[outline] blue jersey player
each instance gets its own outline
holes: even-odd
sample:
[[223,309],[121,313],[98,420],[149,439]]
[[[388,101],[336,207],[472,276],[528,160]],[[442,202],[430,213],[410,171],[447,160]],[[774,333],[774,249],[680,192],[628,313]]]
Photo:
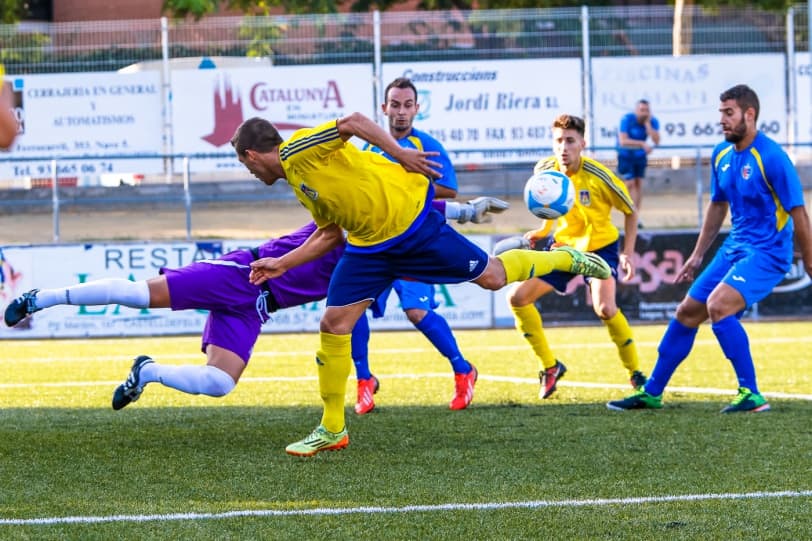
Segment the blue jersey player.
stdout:
[[[434,310],[438,305],[435,299],[435,285],[414,281],[396,280],[392,287],[399,297],[401,306],[410,322],[425,335],[438,351],[448,359],[455,375],[455,393],[449,405],[452,410],[464,409],[471,403],[478,371],[463,357],[448,322]],[[392,81],[385,89],[385,102],[382,106],[383,113],[388,118],[389,132],[402,147],[437,152],[433,159],[439,163],[441,176],[434,180],[435,199],[455,198],[458,187],[456,174],[445,149],[440,142],[430,135],[413,127],[413,121],[419,110],[417,90],[410,79],[401,77]],[[356,414],[364,414],[372,411],[375,405],[373,396],[380,386],[377,378],[370,372],[368,358],[354,354],[357,382],[357,399],[355,407]],[[375,317],[382,318],[389,290],[373,302],[372,310]],[[367,144],[364,149],[380,153],[392,159],[378,147]],[[363,352],[362,348],[354,347],[353,352]]]
[[[711,198],[704,223],[694,250],[676,277],[677,281],[693,281],[687,295],[680,304],[659,345],[657,361],[649,381],[632,396],[606,404],[612,410],[662,408],[661,395],[674,371],[691,350],[700,324],[710,317],[711,326],[724,354],[732,364],[738,380],[738,394],[722,413],[768,411],[771,407],[759,391],[747,334],[738,319],[746,308],[766,297],[792,267],[794,240],[800,248],[806,272],[812,276],[812,236],[799,178],[789,158],[776,142],[757,130],[759,103],[756,93],[746,85],[736,85],[720,95],[721,126],[726,140],[714,149],[711,158]],[[706,252],[720,230],[729,208],[731,216],[731,229],[729,235],[707,266],[695,279]]]
[[[641,99],[635,104],[635,110],[624,115],[621,119],[617,139],[618,175],[625,183],[636,208],[639,214],[642,203],[642,184],[648,162],[648,154],[660,143],[659,122],[657,118],[652,115],[650,105],[647,100]],[[653,145],[647,143],[650,138]]]

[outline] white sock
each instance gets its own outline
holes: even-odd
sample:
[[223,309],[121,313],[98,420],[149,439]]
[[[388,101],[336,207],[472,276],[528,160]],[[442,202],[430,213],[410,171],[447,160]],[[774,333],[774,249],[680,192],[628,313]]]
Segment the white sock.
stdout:
[[448,201],[446,202],[445,215],[446,219],[451,220],[455,220],[459,218],[461,211],[461,204],[458,202]]
[[103,279],[64,288],[52,289],[43,289],[36,293],[35,304],[37,308],[46,308],[57,305],[99,305],[116,304],[136,308],[148,308],[150,298],[149,289],[146,281],[135,282],[124,279]]
[[226,395],[234,388],[236,384],[232,377],[224,371],[214,366],[206,365],[188,365],[178,366],[149,363],[142,368],[139,375],[141,383],[159,382],[165,386],[190,394],[202,394],[214,397],[221,397]]

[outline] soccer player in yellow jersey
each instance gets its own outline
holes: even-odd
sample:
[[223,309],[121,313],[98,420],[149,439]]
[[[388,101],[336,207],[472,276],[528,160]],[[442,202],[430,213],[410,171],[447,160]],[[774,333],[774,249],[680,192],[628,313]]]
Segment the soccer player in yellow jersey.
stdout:
[[[535,167],[535,171],[556,170],[565,173],[573,183],[576,195],[575,203],[569,212],[557,220],[555,233],[550,241],[550,247],[565,245],[600,255],[610,265],[612,274],[604,279],[585,278],[591,290],[594,311],[608,329],[611,338],[616,345],[623,365],[627,370],[632,386],[636,388],[644,384],[646,379],[640,370],[638,354],[628,322],[616,303],[616,284],[619,266],[627,281],[634,276],[633,256],[637,230],[637,213],[625,185],[607,168],[595,160],[581,155],[585,145],[585,124],[582,118],[565,114],[557,117],[552,124],[554,155],[540,160]],[[522,332],[538,358],[541,368],[539,375],[541,387],[539,397],[545,399],[554,394],[557,382],[567,370],[564,364],[556,359],[544,334],[541,316],[535,305],[535,301],[554,290],[564,293],[568,283],[575,275],[567,271],[555,271],[517,284],[509,293],[508,299],[515,316],[517,329]],[[625,236],[622,249],[618,254],[619,232],[610,219],[612,207],[624,213]],[[530,231],[524,236],[532,245],[548,236],[552,222],[538,230]]]
[[5,149],[9,148],[13,144],[18,132],[18,124],[16,118],[11,111],[13,106],[13,92],[11,86],[4,81],[4,66],[0,63],[0,148]]
[[[349,443],[344,410],[346,385],[353,363],[351,357],[351,330],[376,296],[398,279],[412,279],[428,283],[457,283],[469,280],[487,289],[496,290],[509,283],[558,270],[605,278],[610,276],[610,268],[600,257],[563,246],[549,252],[510,250],[493,258],[446,223],[445,217],[432,207],[433,184],[428,178],[438,176],[437,163],[429,159],[435,154],[401,146],[389,133],[359,112],[306,129],[298,130],[285,142],[270,121],[251,117],[240,125],[231,141],[240,162],[261,181],[270,186],[283,177],[293,190],[298,200],[310,211],[318,228],[301,246],[278,258],[260,258],[251,264],[250,282],[258,284],[281,275],[287,270],[317,258],[342,243],[347,232],[347,247],[334,271],[328,290],[326,310],[320,322],[320,346],[316,354],[320,392],[324,407],[320,425],[305,438],[286,446],[287,454],[310,457],[321,451],[344,449]],[[354,135],[380,148],[396,162],[374,152],[363,152],[348,141]]]

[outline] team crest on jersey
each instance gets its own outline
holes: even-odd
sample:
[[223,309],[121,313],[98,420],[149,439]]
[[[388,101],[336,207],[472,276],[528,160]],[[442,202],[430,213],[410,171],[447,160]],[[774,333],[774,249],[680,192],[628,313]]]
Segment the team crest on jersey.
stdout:
[[751,165],[747,164],[745,165],[744,165],[741,171],[742,178],[745,180],[749,180],[749,177],[750,179],[752,173],[752,169]]
[[300,190],[309,198],[314,201],[318,199],[318,192],[312,188],[309,187],[303,183],[301,184],[300,185]]
[[591,202],[591,198],[589,190],[584,189],[586,190],[579,190],[579,202],[584,206],[589,206]]

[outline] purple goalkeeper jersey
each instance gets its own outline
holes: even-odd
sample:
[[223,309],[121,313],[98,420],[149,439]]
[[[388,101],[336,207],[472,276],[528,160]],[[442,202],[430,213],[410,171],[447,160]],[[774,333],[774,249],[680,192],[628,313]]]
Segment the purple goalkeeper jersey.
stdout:
[[202,348],[205,353],[207,345],[212,344],[236,353],[247,362],[264,323],[276,309],[293,307],[325,298],[332,273],[344,250],[343,245],[315,260],[289,270],[279,277],[267,281],[265,285],[255,286],[249,282],[250,263],[258,257],[280,257],[301,245],[317,228],[312,222],[292,233],[269,241],[254,250],[235,250],[216,259],[199,261],[177,269],[162,268],[160,272],[166,276],[173,310],[195,309],[208,310],[209,314],[202,337]]

